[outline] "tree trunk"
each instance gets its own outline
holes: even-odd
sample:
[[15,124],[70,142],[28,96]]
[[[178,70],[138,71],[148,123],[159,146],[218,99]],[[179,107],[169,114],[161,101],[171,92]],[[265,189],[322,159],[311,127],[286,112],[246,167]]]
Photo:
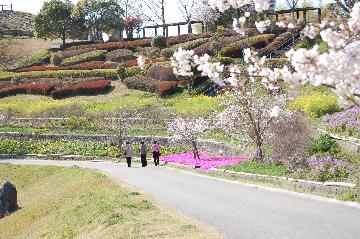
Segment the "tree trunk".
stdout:
[[199,159],[200,160],[199,152],[198,151],[197,144],[195,140],[192,141],[193,148],[194,160]]

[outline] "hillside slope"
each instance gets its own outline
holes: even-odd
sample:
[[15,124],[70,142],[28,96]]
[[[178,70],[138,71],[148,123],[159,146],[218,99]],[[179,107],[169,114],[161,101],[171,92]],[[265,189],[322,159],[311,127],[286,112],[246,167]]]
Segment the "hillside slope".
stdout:
[[17,11],[0,11],[0,29],[3,30],[15,30],[31,32],[33,31],[33,21],[34,15],[30,13],[23,12]]

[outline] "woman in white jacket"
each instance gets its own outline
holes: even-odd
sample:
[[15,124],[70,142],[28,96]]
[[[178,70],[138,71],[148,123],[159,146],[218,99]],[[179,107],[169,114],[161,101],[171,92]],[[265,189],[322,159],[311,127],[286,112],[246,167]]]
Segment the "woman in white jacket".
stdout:
[[131,162],[132,158],[134,155],[134,151],[133,147],[130,142],[126,142],[126,145],[124,149],[124,154],[127,161],[128,168],[129,167],[131,167]]

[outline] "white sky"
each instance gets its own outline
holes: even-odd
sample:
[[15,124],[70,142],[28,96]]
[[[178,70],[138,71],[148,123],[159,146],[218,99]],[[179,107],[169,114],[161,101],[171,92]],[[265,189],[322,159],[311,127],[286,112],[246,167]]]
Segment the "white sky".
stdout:
[[[13,10],[18,11],[29,12],[35,14],[39,12],[45,0],[0,0],[0,4],[13,4]],[[177,6],[177,0],[167,0],[165,15],[167,23],[173,23],[177,22],[184,21],[180,12]],[[320,0],[299,0],[299,6],[303,1],[312,2],[318,4]],[[172,35],[177,34],[177,30],[175,28],[173,29],[169,28],[169,34]],[[278,4],[284,5],[286,0],[278,0]],[[184,26],[180,29],[182,33],[187,31],[186,26]],[[331,0],[322,0],[323,4],[325,2],[333,1]],[[71,0],[73,2],[77,4],[78,0]],[[149,30],[149,34],[151,35],[155,34]],[[161,31],[159,28],[159,34]]]

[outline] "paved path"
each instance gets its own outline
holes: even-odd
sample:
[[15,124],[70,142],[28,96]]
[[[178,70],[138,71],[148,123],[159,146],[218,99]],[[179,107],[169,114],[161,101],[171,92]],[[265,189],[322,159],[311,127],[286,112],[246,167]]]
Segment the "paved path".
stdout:
[[76,162],[62,161],[0,160],[1,164],[7,162],[18,164],[69,166],[77,165],[81,167],[98,169],[120,179],[153,195],[165,203],[185,213],[198,219],[204,223],[213,227],[231,238],[250,239],[264,238],[269,239],[297,239],[310,239],[314,238],[325,239],[356,239],[360,238],[360,205],[352,203],[342,203],[337,201],[311,196],[306,196],[295,193],[287,193],[281,190],[274,190],[216,179],[162,167],[156,168],[152,166],[145,168],[135,167],[130,169],[122,165],[106,162]]

